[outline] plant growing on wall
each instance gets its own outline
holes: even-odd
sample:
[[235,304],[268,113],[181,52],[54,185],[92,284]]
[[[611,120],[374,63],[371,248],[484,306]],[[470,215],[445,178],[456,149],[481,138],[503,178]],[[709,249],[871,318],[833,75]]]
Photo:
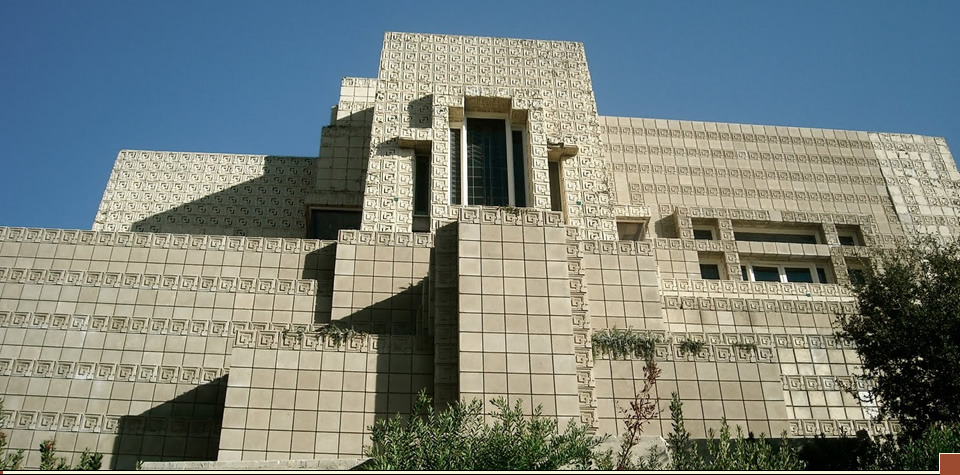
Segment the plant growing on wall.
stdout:
[[641,332],[630,329],[614,329],[605,329],[593,332],[591,338],[593,353],[594,357],[605,354],[614,359],[622,359],[630,357],[652,360],[654,358],[657,343],[661,342],[662,338],[647,332]]
[[334,346],[338,346],[356,336],[362,335],[362,333],[357,331],[352,328],[344,328],[334,324],[328,324],[318,329],[317,334],[324,340],[328,340],[332,342]]
[[685,339],[679,343],[679,348],[682,353],[689,355],[697,355],[704,350],[706,346],[705,342],[691,339]]

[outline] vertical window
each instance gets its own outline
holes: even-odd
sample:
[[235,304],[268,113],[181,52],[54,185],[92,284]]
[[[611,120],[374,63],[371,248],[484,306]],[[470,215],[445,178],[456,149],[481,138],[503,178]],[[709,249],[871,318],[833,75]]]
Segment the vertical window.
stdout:
[[450,131],[450,157],[451,161],[450,165],[451,175],[450,192],[451,204],[461,205],[461,195],[462,181],[461,162],[462,158],[461,153],[461,129],[453,127]]
[[468,204],[473,205],[502,206],[509,205],[508,188],[506,132],[503,120],[467,118],[467,124],[466,147]]
[[526,186],[525,171],[526,167],[524,149],[523,132],[519,130],[512,130],[513,164],[514,198],[515,203],[514,206],[519,207],[526,207]]
[[527,206],[526,168],[527,164],[524,155],[524,135],[522,130],[512,130],[508,121],[503,118],[467,117],[464,123],[451,127],[451,163],[450,204],[463,204],[487,206]]
[[414,215],[429,215],[429,201],[431,185],[430,180],[430,154],[418,152],[415,156],[414,171]]
[[556,211],[563,211],[562,202],[561,175],[560,162],[552,160],[548,162],[549,181],[550,185],[551,210]]

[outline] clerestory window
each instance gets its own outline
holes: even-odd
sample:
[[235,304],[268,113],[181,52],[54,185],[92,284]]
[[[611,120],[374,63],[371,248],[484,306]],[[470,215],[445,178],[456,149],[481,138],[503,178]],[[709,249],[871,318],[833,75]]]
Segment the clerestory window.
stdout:
[[461,204],[491,206],[510,206],[523,207],[527,205],[527,188],[524,131],[511,125],[505,116],[493,115],[467,116],[463,123],[451,124],[450,134],[451,152],[451,168],[450,200],[452,204]]

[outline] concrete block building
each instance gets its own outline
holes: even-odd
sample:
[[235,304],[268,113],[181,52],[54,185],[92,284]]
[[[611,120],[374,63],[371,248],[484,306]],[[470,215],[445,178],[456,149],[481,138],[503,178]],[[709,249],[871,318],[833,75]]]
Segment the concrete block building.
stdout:
[[[583,44],[572,42],[398,33],[386,33],[377,78],[345,78],[316,158],[136,150],[120,151],[91,231],[0,227],[0,383],[4,424],[13,448],[29,449],[28,467],[38,465],[38,442],[54,437],[61,454],[72,456],[87,447],[105,453],[106,467],[131,468],[139,461],[253,461],[356,457],[361,453],[374,419],[408,411],[420,389],[440,403],[502,396],[616,436],[623,430],[620,410],[642,386],[644,358],[613,356],[593,338],[611,328],[645,333],[656,339],[655,360],[663,372],[655,391],[663,402],[678,390],[693,436],[702,436],[724,418],[753,432],[797,437],[892,431],[840,387],[856,384],[857,353],[831,336],[835,314],[855,310],[845,285],[860,271],[871,247],[888,247],[920,232],[956,238],[960,232],[960,175],[944,139],[918,135],[602,116],[597,111]],[[668,411],[647,433],[669,433]]]

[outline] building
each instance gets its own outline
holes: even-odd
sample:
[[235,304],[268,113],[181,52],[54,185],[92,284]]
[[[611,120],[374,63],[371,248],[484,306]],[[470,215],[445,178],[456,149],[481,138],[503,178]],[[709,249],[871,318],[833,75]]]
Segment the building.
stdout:
[[[917,232],[958,236],[959,173],[943,138],[913,135],[599,116],[582,43],[388,32],[377,78],[345,78],[317,158],[121,150],[92,230],[0,228],[0,390],[11,447],[31,449],[52,436],[64,456],[90,448],[106,454],[106,466],[131,469],[138,460],[270,460],[357,456],[376,417],[406,411],[421,388],[441,403],[502,395],[543,407],[545,414],[589,424],[602,434],[621,432],[618,407],[634,396],[643,378],[643,358],[614,358],[593,338],[606,329],[633,329],[659,337],[654,356],[664,373],[655,388],[662,399],[679,390],[690,432],[699,436],[725,418],[754,432],[807,436],[897,429],[870,421],[870,411],[841,390],[840,383],[855,384],[856,352],[831,336],[835,313],[854,311],[845,285],[873,246],[890,246]],[[669,432],[669,421],[654,424],[647,433]]]

